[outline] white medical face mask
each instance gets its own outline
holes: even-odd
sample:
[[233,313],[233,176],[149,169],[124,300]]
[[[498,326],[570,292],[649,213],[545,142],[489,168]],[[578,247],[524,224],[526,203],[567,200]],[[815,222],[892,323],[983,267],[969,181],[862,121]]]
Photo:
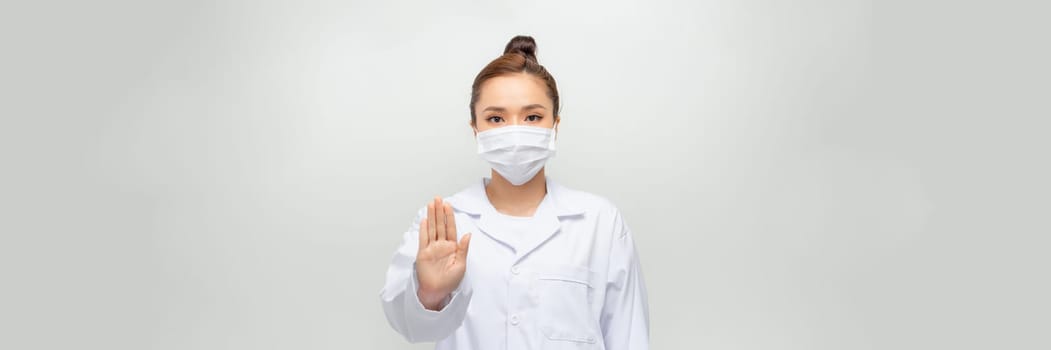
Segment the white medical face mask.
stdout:
[[555,132],[553,128],[513,125],[491,129],[477,134],[478,153],[481,158],[489,163],[492,168],[515,186],[519,186],[527,182],[534,177],[545,164],[547,159],[555,155]]

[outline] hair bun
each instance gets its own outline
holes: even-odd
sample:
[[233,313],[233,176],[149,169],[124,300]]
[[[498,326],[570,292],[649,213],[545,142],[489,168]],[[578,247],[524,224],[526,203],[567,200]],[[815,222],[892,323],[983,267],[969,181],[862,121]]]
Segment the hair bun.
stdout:
[[533,61],[537,61],[536,54],[537,49],[535,40],[530,36],[519,35],[512,38],[505,47],[504,54],[515,53],[520,54]]

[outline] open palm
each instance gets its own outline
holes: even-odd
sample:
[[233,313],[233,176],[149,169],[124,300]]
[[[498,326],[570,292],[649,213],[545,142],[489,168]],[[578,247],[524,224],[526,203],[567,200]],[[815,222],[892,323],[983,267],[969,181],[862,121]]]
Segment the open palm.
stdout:
[[470,238],[469,232],[457,243],[457,234],[453,210],[449,204],[442,201],[440,197],[436,197],[427,207],[427,217],[421,221],[419,231],[419,248],[416,260],[416,270],[419,283],[418,297],[425,307],[432,310],[437,310],[442,307],[441,303],[459,284],[462,280],[466,269],[466,261]]

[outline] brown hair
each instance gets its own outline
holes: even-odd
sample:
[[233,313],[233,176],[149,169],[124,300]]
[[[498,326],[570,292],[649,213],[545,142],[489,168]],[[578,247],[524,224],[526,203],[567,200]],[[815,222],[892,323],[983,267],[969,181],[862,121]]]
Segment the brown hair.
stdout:
[[469,106],[471,115],[471,124],[476,125],[475,105],[480,95],[480,87],[488,79],[503,75],[515,73],[525,73],[535,76],[544,82],[547,88],[547,94],[553,103],[553,115],[558,119],[559,103],[559,96],[555,80],[545,68],[538,63],[536,56],[537,47],[535,41],[532,37],[519,35],[512,38],[506,46],[503,55],[493,60],[479,72],[472,85],[472,93]]

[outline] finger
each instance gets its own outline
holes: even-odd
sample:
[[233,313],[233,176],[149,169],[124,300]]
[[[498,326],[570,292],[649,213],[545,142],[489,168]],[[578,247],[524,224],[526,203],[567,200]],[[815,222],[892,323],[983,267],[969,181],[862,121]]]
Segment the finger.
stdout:
[[437,240],[441,241],[447,239],[446,232],[446,221],[445,206],[441,201],[440,197],[435,197],[436,218]]
[[445,220],[446,226],[446,239],[456,243],[457,239],[457,233],[453,208],[447,201],[443,205],[446,216]]
[[418,235],[419,237],[419,248],[422,249],[428,246],[430,241],[430,236],[428,233],[428,227],[427,223],[428,221],[425,217],[420,223]]
[[436,239],[436,227],[435,223],[436,209],[433,201],[428,204],[428,212],[427,216],[429,241],[434,242]]
[[465,262],[468,254],[469,245],[472,234],[467,232],[460,241],[457,252],[459,260]]

